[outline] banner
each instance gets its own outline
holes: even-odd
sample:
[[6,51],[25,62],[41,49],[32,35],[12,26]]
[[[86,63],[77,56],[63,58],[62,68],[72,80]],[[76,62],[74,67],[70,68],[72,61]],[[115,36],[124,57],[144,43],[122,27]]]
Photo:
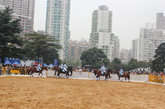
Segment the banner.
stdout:
[[154,75],[149,75],[149,81],[151,82],[164,83],[164,79],[165,77],[164,76]]
[[4,62],[10,62],[12,64],[15,62],[17,62],[19,65],[21,60],[19,59],[6,58],[5,57]]
[[54,59],[54,66],[58,66],[58,59]]

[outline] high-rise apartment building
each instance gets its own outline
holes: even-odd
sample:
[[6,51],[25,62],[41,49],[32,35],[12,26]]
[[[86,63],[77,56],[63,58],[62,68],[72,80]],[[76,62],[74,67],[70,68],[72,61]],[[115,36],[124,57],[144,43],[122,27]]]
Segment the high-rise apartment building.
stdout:
[[113,34],[111,34],[111,43],[112,47],[112,51],[111,55],[112,53],[111,59],[113,60],[115,58],[119,58],[120,46],[120,42],[118,37]]
[[163,13],[157,13],[156,25],[156,29],[163,30],[165,30],[165,17]]
[[122,49],[120,51],[120,60],[125,63],[127,63],[132,57],[132,52],[131,54],[132,50]]
[[48,34],[52,36],[58,40],[60,45],[63,47],[61,48],[63,49],[59,50],[59,55],[60,59],[64,60],[66,59],[67,61],[68,57],[68,49],[70,34],[69,28],[70,12],[70,0],[48,0],[47,3],[47,8],[46,25],[46,34]]
[[90,40],[91,47],[96,47],[102,49],[107,56],[110,61],[114,60],[112,58],[113,45],[111,44],[111,40],[112,24],[112,13],[113,12],[109,11],[108,7],[103,5],[104,6],[100,6],[98,10],[96,10],[93,12],[92,21],[92,29],[91,33]]
[[85,41],[74,41],[70,40],[69,42],[69,46],[68,59],[69,60],[75,61],[80,60],[80,59],[82,52],[88,50],[90,47],[89,42]]
[[137,59],[139,62],[139,39],[136,39],[132,41],[132,57],[133,59]]
[[144,61],[149,62],[147,61],[153,60],[155,53],[155,51],[160,44],[164,42],[165,42],[165,37],[162,31],[161,30],[153,29],[142,28],[140,31],[139,47],[139,59],[140,61]]
[[20,22],[22,29],[22,35],[25,35],[23,34],[31,32],[33,31],[34,19],[34,12],[35,4],[35,0],[0,0],[0,4],[5,6],[6,7],[11,7],[9,8],[13,9],[14,14],[14,18],[17,18],[21,20]]

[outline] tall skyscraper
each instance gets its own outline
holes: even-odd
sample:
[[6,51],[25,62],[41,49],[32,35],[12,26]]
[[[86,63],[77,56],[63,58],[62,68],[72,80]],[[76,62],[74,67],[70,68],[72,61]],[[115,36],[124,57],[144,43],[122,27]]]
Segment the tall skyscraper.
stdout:
[[112,13],[113,12],[109,11],[108,7],[103,5],[104,6],[100,6],[98,10],[96,10],[93,12],[92,21],[92,29],[90,37],[90,41],[91,47],[96,47],[102,49],[107,56],[110,61],[114,60],[113,59],[113,50],[114,50],[112,42],[111,44],[112,40],[111,35],[112,29]]
[[163,13],[157,13],[156,27],[156,29],[163,30],[165,30],[165,17]]
[[136,39],[132,41],[132,56],[133,58],[138,60],[139,62],[139,39]]
[[61,51],[60,49],[59,51],[59,55],[60,59],[64,60],[66,59],[67,61],[68,57],[68,49],[70,34],[69,28],[70,12],[70,0],[48,0],[47,3],[47,8],[46,25],[46,34],[48,34],[55,37],[58,41],[59,39],[59,43],[62,47]]
[[119,58],[120,48],[120,41],[117,35],[116,37],[114,34],[111,34],[111,43],[112,47],[112,51],[111,55],[112,53],[111,60],[113,60],[115,58]]
[[20,22],[22,29],[22,34],[25,35],[23,34],[31,32],[33,31],[34,19],[34,14],[35,4],[35,0],[0,0],[0,4],[5,6],[6,7],[11,7],[9,8],[13,9],[14,14],[14,18],[19,18],[21,21]]

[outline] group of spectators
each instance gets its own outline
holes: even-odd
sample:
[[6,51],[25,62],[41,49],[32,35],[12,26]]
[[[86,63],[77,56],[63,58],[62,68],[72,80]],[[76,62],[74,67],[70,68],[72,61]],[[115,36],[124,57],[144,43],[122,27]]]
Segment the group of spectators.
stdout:
[[20,70],[18,71],[22,74],[25,74],[27,69],[29,68],[25,66],[20,66],[6,65],[4,66],[4,70],[1,64],[0,65],[0,75],[2,75],[2,72],[6,74],[11,74],[11,70]]

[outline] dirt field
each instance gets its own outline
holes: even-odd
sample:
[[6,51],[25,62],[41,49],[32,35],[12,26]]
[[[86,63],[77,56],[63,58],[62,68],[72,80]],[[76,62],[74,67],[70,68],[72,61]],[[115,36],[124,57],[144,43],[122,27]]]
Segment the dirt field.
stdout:
[[39,78],[17,77],[0,77],[0,108],[3,109],[165,109],[165,86],[148,84],[142,83],[133,83],[105,81],[83,80],[62,79],[50,78]]

